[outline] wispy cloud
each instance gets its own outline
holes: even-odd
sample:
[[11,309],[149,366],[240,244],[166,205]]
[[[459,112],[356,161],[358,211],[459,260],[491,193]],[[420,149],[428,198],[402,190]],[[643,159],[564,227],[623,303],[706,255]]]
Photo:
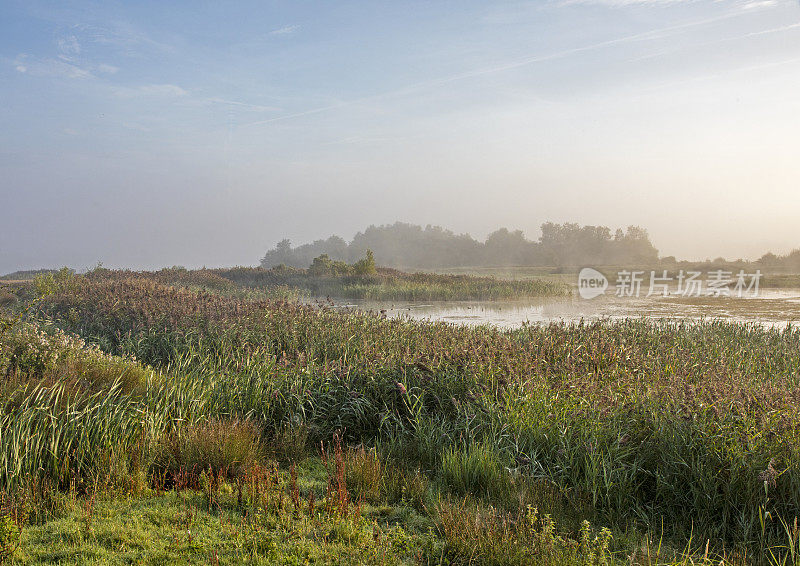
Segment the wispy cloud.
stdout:
[[[13,63],[14,67],[18,72],[35,76],[43,76],[70,79],[87,79],[94,78],[99,75],[118,73],[119,68],[113,65],[102,63],[98,64],[91,62],[82,54],[83,50],[79,37],[72,32],[55,39],[55,51],[45,56],[35,55],[28,53],[20,53]],[[72,31],[76,30],[74,25]]]
[[[744,40],[756,37],[786,32],[800,28],[800,21],[782,26],[750,32],[733,36],[725,37],[694,44],[690,47],[696,50],[701,47],[718,44]],[[664,50],[654,53],[633,58],[629,61],[640,61],[654,59],[665,56],[678,54],[685,51],[687,48],[682,46],[675,49]]]
[[[699,3],[699,0],[557,0],[556,6],[573,6],[577,5],[596,6],[603,6],[611,8],[618,8],[668,6],[673,5]],[[737,10],[747,11],[778,7],[782,4],[789,3],[795,3],[794,0],[715,0],[715,2],[731,4]]]
[[60,53],[59,57],[70,58],[79,55],[81,52],[81,48],[77,38],[74,34],[69,36],[58,38],[57,43],[58,49]]
[[99,75],[116,73],[119,69],[115,66],[106,64],[93,65],[81,62],[65,57],[37,57],[24,53],[18,55],[12,63],[17,72],[34,76],[68,79],[88,79],[95,78]]
[[288,25],[275,29],[269,32],[269,35],[275,36],[286,35],[290,35],[296,33],[300,29],[300,25]]
[[97,71],[102,73],[109,74],[116,74],[119,70],[119,68],[113,65],[103,64],[99,64],[96,68]]
[[[660,6],[684,4],[699,3],[699,0],[556,0],[556,5],[560,6],[581,5],[587,5],[604,6],[616,8],[632,7],[639,6]],[[776,6],[788,0],[715,0],[715,2],[734,4],[738,4],[742,9],[767,8]]]
[[[555,6],[574,6],[578,5],[595,6],[603,6],[611,8],[620,8],[656,6],[664,6],[684,4],[697,4],[700,0],[556,0]],[[789,0],[715,0],[715,2],[731,4],[735,7],[744,11],[776,7],[785,3],[794,3]]]
[[[463,80],[502,72],[540,63],[557,60],[579,54],[591,52],[618,45],[660,39],[676,35],[690,29],[700,27],[741,16],[740,12],[729,12],[722,15],[704,19],[691,21],[631,35],[616,38],[583,46],[546,54],[537,54],[518,59],[443,77],[439,79],[412,84],[401,88],[376,94],[338,102],[332,104],[246,124],[242,126],[262,125],[307,116],[358,104],[411,93],[419,90],[436,87]],[[613,2],[617,0],[573,0],[577,2]],[[623,1],[642,3],[650,0],[618,0]],[[693,0],[662,0],[676,2],[691,1]]]
[[144,96],[177,97],[182,97],[188,95],[188,91],[174,84],[148,84],[131,87],[114,87],[113,91],[117,96],[131,98]]
[[34,57],[28,54],[20,54],[13,62],[14,67],[18,72],[35,76],[41,76],[74,79],[88,79],[94,76],[91,70],[65,60],[57,58],[42,58]]
[[205,99],[207,103],[231,106],[257,112],[274,112],[282,110],[278,107],[261,105],[226,99],[214,97]]
[[599,5],[613,7],[644,6],[649,5],[662,5],[694,2],[697,0],[561,0],[558,4],[562,6],[573,5]]
[[745,3],[742,7],[743,10],[749,10],[765,8],[773,7],[778,5],[780,3],[776,0],[756,0]]
[[[141,30],[126,23],[122,22],[106,21],[101,24],[87,23],[81,23],[70,26],[70,31],[79,46],[83,44],[95,44],[101,46],[113,48],[119,54],[129,57],[137,57],[144,51],[164,53],[173,51],[173,46],[154,39],[149,35]],[[69,48],[68,37],[59,41],[59,49],[63,41],[65,47]]]

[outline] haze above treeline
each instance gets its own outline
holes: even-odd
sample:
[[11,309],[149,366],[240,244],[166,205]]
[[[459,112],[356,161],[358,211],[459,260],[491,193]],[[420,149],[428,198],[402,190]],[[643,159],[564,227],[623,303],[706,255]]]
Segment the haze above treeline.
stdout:
[[[267,251],[258,263],[266,269],[282,265],[297,268],[307,268],[322,254],[333,260],[354,264],[372,250],[377,266],[409,270],[432,270],[452,268],[499,267],[544,267],[566,269],[588,266],[649,266],[662,265],[666,268],[678,264],[696,265],[702,261],[661,255],[646,229],[631,225],[624,229],[574,223],[545,222],[537,239],[528,239],[522,230],[502,228],[493,231],[482,241],[466,233],[458,233],[437,225],[424,226],[401,222],[382,225],[371,225],[348,241],[337,235],[297,245],[286,238]],[[784,255],[766,252],[756,260],[715,257],[704,260],[715,265],[734,264],[740,265],[753,264],[770,270],[800,272],[800,248]],[[51,265],[33,269],[18,270],[0,277],[6,279],[28,279],[61,266]],[[72,266],[79,272],[89,269]],[[224,267],[208,263],[204,267]]]
[[[283,265],[300,268],[308,267],[316,257],[325,254],[332,260],[353,262],[364,256],[369,249],[373,252],[378,265],[403,269],[428,269],[462,267],[490,267],[535,266],[570,267],[589,265],[651,265],[659,262],[669,264],[680,261],[673,256],[660,256],[646,229],[636,226],[614,229],[604,226],[598,226],[547,222],[541,225],[541,236],[536,240],[528,240],[522,231],[501,228],[493,232],[482,242],[465,233],[458,234],[439,226],[422,226],[399,222],[389,225],[372,225],[362,232],[358,232],[349,243],[337,235],[293,247],[290,239],[283,239],[262,257],[261,266],[267,268]],[[800,269],[800,249],[785,256],[777,256],[769,252],[763,255],[757,262],[768,267],[791,267]],[[714,258],[714,263],[724,263],[726,259]],[[736,259],[740,264],[746,260]]]

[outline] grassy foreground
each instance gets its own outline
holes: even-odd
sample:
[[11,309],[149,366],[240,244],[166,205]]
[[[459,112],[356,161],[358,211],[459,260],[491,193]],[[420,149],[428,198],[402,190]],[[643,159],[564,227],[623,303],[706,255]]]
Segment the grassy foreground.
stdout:
[[[291,472],[265,473],[259,478],[255,472],[233,484],[225,484],[215,492],[182,488],[164,492],[153,490],[133,497],[66,499],[58,518],[24,528],[14,559],[19,564],[54,563],[98,564],[131,563],[170,564],[276,564],[350,564],[416,563],[427,552],[434,551],[435,538],[422,531],[430,523],[408,507],[360,503],[358,509],[349,504],[346,515],[339,507],[329,510],[323,497],[328,480],[327,471],[318,459],[309,459],[294,467],[295,480]],[[321,504],[315,504],[311,493],[319,493]],[[258,480],[266,480],[264,486],[257,487]]]
[[603,563],[793,563],[798,555],[800,388],[800,332],[716,322],[686,324],[644,321],[527,327],[506,331],[407,321],[166,285],[154,278],[111,273],[106,276],[52,278],[37,285],[42,296],[28,314],[38,320],[0,326],[0,370],[6,378],[0,390],[0,486],[3,490],[0,538],[20,563],[88,561],[322,563],[598,564]]

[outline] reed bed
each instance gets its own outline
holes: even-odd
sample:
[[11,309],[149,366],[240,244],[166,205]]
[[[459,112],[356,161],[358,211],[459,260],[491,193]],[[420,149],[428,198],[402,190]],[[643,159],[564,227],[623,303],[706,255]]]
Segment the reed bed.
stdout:
[[[159,442],[183,427],[220,418],[252,422],[272,445],[303,444],[287,451],[297,453],[342,434],[345,442],[371,445],[388,465],[418,469],[446,492],[493,502],[498,511],[480,512],[506,534],[529,503],[554,517],[557,523],[579,525],[581,519],[608,526],[616,533],[657,533],[679,546],[698,540],[710,541],[712,552],[768,560],[769,551],[785,557],[795,542],[787,527],[800,513],[800,388],[800,331],[712,321],[694,323],[638,320],[522,327],[516,330],[387,319],[368,313],[342,312],[280,300],[249,300],[161,284],[146,277],[79,278],[40,301],[37,314],[62,330],[100,348],[91,356],[117,356],[140,369],[139,388],[110,377],[120,366],[94,378],[95,386],[56,379],[53,361],[22,363],[27,329],[4,335],[2,366],[20,388],[5,391],[0,481],[8,489],[23,477],[41,476],[62,486],[70,477],[96,483],[101,475],[88,454],[108,454],[105,465],[131,476],[151,470]],[[368,477],[373,461],[364,454],[354,461]],[[540,539],[542,522],[534,534],[503,536]],[[55,350],[85,349],[74,345],[54,345]],[[574,549],[565,542],[559,552],[570,554]]]
[[570,295],[571,287],[556,281],[542,279],[510,280],[462,275],[448,275],[428,273],[408,273],[386,268],[379,268],[375,274],[366,275],[317,276],[307,270],[292,268],[241,268],[217,269],[214,273],[244,288],[265,289],[284,287],[301,290],[315,297],[331,297],[361,300],[401,300],[405,301],[450,300],[496,300],[543,296]]

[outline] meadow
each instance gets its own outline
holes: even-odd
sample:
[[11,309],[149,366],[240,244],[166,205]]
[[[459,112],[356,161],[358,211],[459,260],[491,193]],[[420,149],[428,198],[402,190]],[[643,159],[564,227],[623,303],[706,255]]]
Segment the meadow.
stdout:
[[[496,300],[551,296],[569,296],[572,292],[572,284],[547,278],[520,280],[510,280],[493,277],[426,273],[410,273],[378,267],[367,273],[354,273],[353,266],[339,262],[332,262],[334,268],[318,271],[281,266],[270,269],[247,267],[189,270],[178,266],[151,272],[142,272],[126,270],[110,270],[99,266],[84,275],[87,279],[145,279],[165,285],[182,287],[198,291],[209,291],[242,299],[263,298],[307,299],[333,297],[339,299],[382,301],[442,301],[465,300]],[[8,293],[9,285],[25,284],[25,279],[9,281],[4,290],[0,286],[0,305]],[[59,272],[52,270],[38,277],[39,284],[56,276]],[[61,270],[62,277],[72,272]]]
[[494,300],[548,296],[566,296],[571,294],[571,285],[545,278],[521,280],[512,280],[495,278],[418,272],[409,273],[387,268],[376,268],[373,273],[360,275],[328,273],[320,275],[306,269],[284,268],[233,268],[213,270],[215,273],[241,287],[263,290],[279,288],[294,289],[313,297],[332,297],[348,299],[378,301],[439,301],[462,300]]
[[789,564],[797,562],[799,539],[800,330],[728,323],[632,320],[576,324],[527,325],[515,330],[413,321],[307,305],[255,285],[219,271],[144,274],[96,270],[88,275],[50,274],[15,288],[0,329],[0,371],[6,376],[0,391],[0,559],[17,563],[67,562],[232,563],[609,564]]
[[[686,261],[662,263],[617,265],[593,265],[607,277],[611,283],[615,281],[618,273],[624,270],[636,270],[644,272],[646,278],[652,272],[660,276],[666,269],[668,277],[676,278],[681,270],[685,272],[698,271],[705,275],[718,270],[729,272],[734,276],[741,270],[750,275],[758,270],[762,273],[758,284],[760,289],[800,289],[800,274],[791,269],[783,270],[750,262],[725,262],[721,261],[691,262]],[[516,281],[534,280],[572,286],[576,283],[581,267],[531,266],[503,267],[480,267],[469,267],[437,269],[436,272],[447,275],[460,275]]]

